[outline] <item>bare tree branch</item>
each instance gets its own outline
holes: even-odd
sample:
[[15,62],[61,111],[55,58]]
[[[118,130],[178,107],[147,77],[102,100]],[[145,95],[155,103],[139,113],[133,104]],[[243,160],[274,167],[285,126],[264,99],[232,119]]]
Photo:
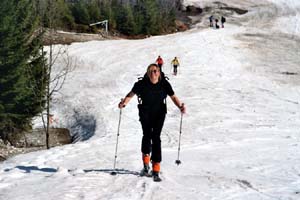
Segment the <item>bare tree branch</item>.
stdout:
[[[46,72],[44,75],[47,81],[46,90],[46,100],[45,98],[46,103],[45,107],[47,119],[42,113],[42,120],[46,136],[46,145],[48,150],[50,148],[49,143],[49,137],[50,115],[50,109],[51,99],[55,92],[59,92],[62,88],[66,80],[68,73],[71,72],[73,63],[72,63],[65,46],[53,46],[53,36],[55,32],[55,19],[57,15],[56,1],[52,0],[46,0],[46,2],[40,1],[40,2],[47,7],[49,16],[43,15],[44,16],[49,17],[45,20],[49,20],[49,38],[50,42],[48,54],[48,64],[45,63]],[[55,72],[55,67],[62,67]],[[57,65],[58,62],[61,65]],[[59,49],[55,49],[55,47],[58,48]]]

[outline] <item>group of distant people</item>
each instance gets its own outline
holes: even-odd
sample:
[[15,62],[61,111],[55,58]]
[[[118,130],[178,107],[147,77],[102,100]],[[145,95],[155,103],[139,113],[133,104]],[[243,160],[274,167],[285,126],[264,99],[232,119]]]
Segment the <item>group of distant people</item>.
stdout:
[[[219,20],[220,19],[216,18],[212,15],[209,17],[210,27],[216,28],[214,29],[219,29],[220,27],[218,24]],[[224,23],[226,22],[226,18],[223,16],[222,15],[220,20],[221,22],[221,28],[224,28]]]
[[[177,68],[178,68],[180,64],[179,65],[179,61],[177,57],[173,57],[175,58],[171,61],[171,63],[173,66],[173,73],[176,77],[177,74],[177,70],[178,72]],[[160,55],[159,55],[157,59],[156,60],[156,64],[159,66],[160,70],[161,72],[162,70],[162,66],[164,63],[164,62]]]

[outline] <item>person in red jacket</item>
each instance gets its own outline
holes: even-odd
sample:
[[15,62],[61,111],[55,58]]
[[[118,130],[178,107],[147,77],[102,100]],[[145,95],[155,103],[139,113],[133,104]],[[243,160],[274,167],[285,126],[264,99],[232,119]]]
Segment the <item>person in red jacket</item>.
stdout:
[[163,59],[160,57],[160,54],[156,60],[156,62],[159,67],[161,72],[162,72],[162,66],[164,63]]

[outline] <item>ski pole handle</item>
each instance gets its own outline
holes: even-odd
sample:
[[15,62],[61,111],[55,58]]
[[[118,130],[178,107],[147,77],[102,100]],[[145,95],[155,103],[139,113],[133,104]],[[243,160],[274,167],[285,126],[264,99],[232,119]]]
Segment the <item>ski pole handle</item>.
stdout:
[[181,113],[181,114],[185,113],[185,104],[183,102],[180,107],[179,106]]
[[121,98],[121,100],[118,106],[121,110],[123,108],[127,105],[124,104],[124,100],[126,99]]
[[183,113],[181,113],[180,127],[180,136],[182,132],[182,123],[183,117]]

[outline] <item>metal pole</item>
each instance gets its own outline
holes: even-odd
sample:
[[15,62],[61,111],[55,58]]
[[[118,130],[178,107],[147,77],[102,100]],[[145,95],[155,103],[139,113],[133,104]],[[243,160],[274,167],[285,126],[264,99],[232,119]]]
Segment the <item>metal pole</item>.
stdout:
[[120,109],[119,120],[117,134],[117,139],[115,151],[115,156],[113,170],[111,173],[111,175],[115,175],[117,174],[115,169],[117,156],[118,146],[118,140],[120,133],[120,127],[121,121],[122,109]]
[[181,137],[182,131],[182,127],[183,113],[181,113],[180,127],[179,134],[179,139],[178,152],[178,156],[176,161],[174,162],[178,165],[182,163],[181,162],[179,159],[180,151]]
[[108,34],[108,20],[106,20],[106,34]]

